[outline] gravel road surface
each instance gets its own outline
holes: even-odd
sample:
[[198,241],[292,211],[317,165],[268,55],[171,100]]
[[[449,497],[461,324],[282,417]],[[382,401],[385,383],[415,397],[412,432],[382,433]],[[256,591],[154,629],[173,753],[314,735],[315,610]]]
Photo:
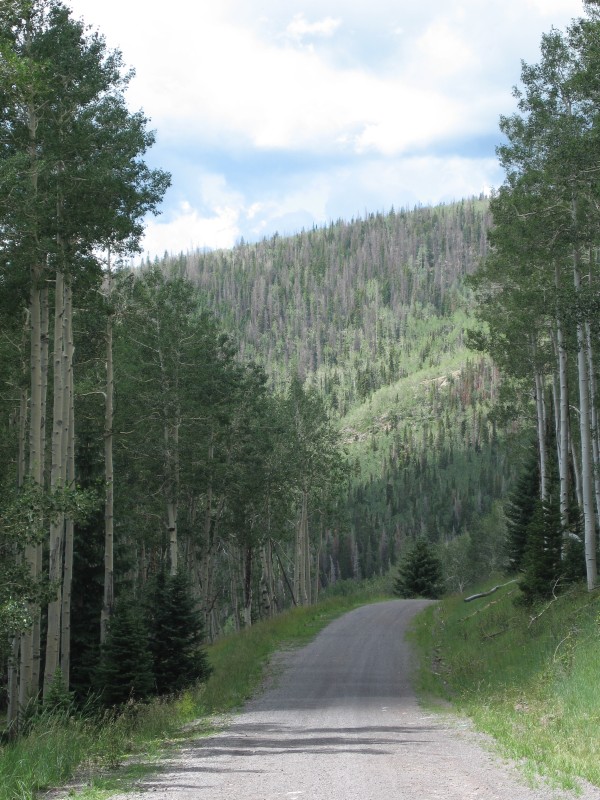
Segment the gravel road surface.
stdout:
[[[427,712],[419,707],[410,683],[412,657],[403,636],[411,619],[428,602],[396,600],[362,607],[332,622],[310,645],[282,656],[280,671],[269,688],[232,719],[227,729],[217,735],[191,742],[169,761],[161,773],[143,780],[136,793],[113,798],[153,800],[352,800],[472,800],[546,800],[571,796],[544,787],[528,788],[519,772],[491,753],[484,738],[473,733],[466,721]],[[583,800],[600,800],[600,791],[588,786],[579,797]]]

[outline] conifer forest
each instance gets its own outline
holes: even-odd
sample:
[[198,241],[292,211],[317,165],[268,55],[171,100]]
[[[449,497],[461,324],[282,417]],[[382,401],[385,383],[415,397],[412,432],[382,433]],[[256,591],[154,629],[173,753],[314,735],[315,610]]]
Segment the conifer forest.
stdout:
[[17,733],[31,703],[52,703],[61,692],[109,706],[176,691],[208,675],[203,645],[296,605],[309,605],[337,582],[397,573],[404,554],[428,547],[436,554],[435,592],[460,592],[476,580],[495,574],[518,574],[525,598],[549,597],[573,580],[597,586],[597,539],[600,516],[600,438],[597,376],[600,353],[600,9],[594,2],[563,32],[553,29],[543,36],[539,63],[523,65],[515,114],[501,118],[498,151],[506,179],[494,193],[433,207],[397,208],[221,250],[194,250],[152,259],[139,256],[144,216],[158,212],[171,176],[145,162],[155,137],[143,112],[131,112],[125,100],[130,76],[122,57],[56,0],[13,0],[0,4],[0,707],[10,733]]

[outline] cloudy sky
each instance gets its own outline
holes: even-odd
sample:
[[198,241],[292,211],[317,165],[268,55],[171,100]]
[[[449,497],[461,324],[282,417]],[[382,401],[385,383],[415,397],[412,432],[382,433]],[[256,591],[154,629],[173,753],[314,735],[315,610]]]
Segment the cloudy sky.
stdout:
[[147,161],[171,172],[173,183],[164,200],[161,216],[149,220],[143,249],[152,256],[204,247],[230,247],[242,238],[248,241],[376,211],[449,201],[486,191],[503,181],[495,156],[499,115],[515,109],[511,89],[519,80],[521,59],[537,62],[541,34],[553,27],[562,28],[584,11],[581,0],[322,0],[104,0],[68,0],[74,14],[105,34],[109,46],[119,48],[137,73],[127,95],[132,108],[145,110],[158,139]]

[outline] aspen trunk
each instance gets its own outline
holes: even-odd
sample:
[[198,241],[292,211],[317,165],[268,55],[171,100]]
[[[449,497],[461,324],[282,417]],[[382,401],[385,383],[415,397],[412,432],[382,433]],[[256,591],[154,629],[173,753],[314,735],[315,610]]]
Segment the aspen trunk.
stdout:
[[[66,370],[65,419],[68,419],[65,446],[65,484],[72,489],[75,485],[74,379],[73,368],[74,347],[73,334],[73,319],[72,288],[68,285],[65,296]],[[71,620],[71,594],[73,570],[74,530],[74,521],[71,515],[66,517],[65,524],[65,544],[63,578],[63,587],[61,617],[61,640],[60,667],[65,684],[68,688],[70,681],[70,642]]]
[[[18,679],[20,638],[15,636],[11,643],[8,665],[7,690],[7,728],[10,734],[16,731],[18,720],[18,706],[19,690]],[[19,419],[17,475],[17,484],[19,488],[23,486],[26,477],[27,461],[28,396],[28,390],[25,385],[28,372],[26,361],[22,356],[22,375],[24,384],[21,388],[19,404]],[[28,308],[25,317],[22,354],[25,353],[28,338],[30,331],[30,312]]]
[[306,562],[304,548],[305,515],[306,505],[305,500],[306,494],[303,490],[301,505],[300,516],[296,526],[295,535],[294,583],[294,595],[298,605],[305,605],[305,576]]
[[[50,342],[49,331],[50,316],[49,311],[49,292],[47,282],[41,288],[41,337],[40,349],[41,365],[41,406],[42,410],[40,435],[42,445],[41,449],[40,482],[45,483],[46,461],[46,433],[49,355],[49,346]],[[40,684],[42,656],[41,651],[41,607],[36,605],[33,627],[33,652],[32,683],[38,693]],[[36,574],[41,577],[43,565],[43,546],[41,542],[36,547]]]
[[16,735],[18,722],[18,712],[19,708],[18,703],[19,693],[18,674],[20,638],[14,636],[11,645],[8,667],[7,704],[7,729],[8,733],[11,738]]
[[323,525],[321,519],[319,529],[319,542],[315,560],[316,564],[315,569],[315,577],[313,597],[313,602],[316,603],[318,602],[320,587],[320,561],[323,538]]
[[232,610],[232,615],[234,620],[235,630],[239,631],[241,627],[240,622],[238,592],[238,587],[239,583],[238,578],[238,557],[237,548],[232,547],[232,552],[229,560],[230,562],[230,586]]
[[583,507],[583,501],[582,486],[580,464],[580,460],[577,446],[575,440],[571,436],[569,443],[570,460],[573,471],[575,490],[578,505],[581,510]]
[[596,403],[596,384],[590,324],[586,322],[584,326],[584,330],[586,339],[587,361],[589,380],[590,414],[591,440],[593,467],[594,490],[596,509],[596,518],[600,521],[600,450],[597,436],[598,426],[598,419]]
[[[30,378],[31,382],[30,401],[29,454],[29,472],[32,482],[40,487],[43,483],[43,454],[44,450],[43,423],[45,411],[43,404],[42,351],[42,299],[39,285],[41,281],[41,268],[33,268],[31,272],[30,321]],[[34,679],[34,632],[35,622],[39,615],[39,606],[30,602],[28,611],[34,623],[21,635],[18,703],[21,709],[25,709],[31,698],[37,695],[39,685]],[[32,581],[36,581],[39,574],[38,547],[29,543],[25,550],[25,557]],[[41,526],[41,520],[34,520],[35,526]]]
[[558,332],[558,355],[559,363],[558,375],[559,381],[557,445],[560,487],[560,506],[561,520],[564,528],[568,523],[569,491],[570,487],[569,472],[569,454],[570,424],[567,369],[567,353],[564,344],[564,338],[561,327]]
[[178,504],[180,475],[179,452],[179,432],[180,422],[177,414],[176,421],[166,420],[164,427],[165,461],[167,480],[166,490],[167,494],[166,504],[167,526],[169,541],[169,553],[170,573],[173,577],[178,571]]
[[[222,508],[217,508],[215,515],[213,499],[212,477],[209,477],[209,484],[207,489],[204,515],[203,534],[204,532],[200,571],[201,601],[203,610],[206,634],[210,641],[214,639],[217,633],[215,626],[215,616],[213,612],[216,598],[214,594],[214,575],[215,569],[214,565],[215,555],[216,529]],[[211,439],[208,450],[209,476],[211,475],[211,464],[214,459],[214,445]]]
[[261,548],[261,563],[262,567],[261,582],[261,602],[262,616],[266,618],[270,618],[274,616],[275,594],[275,585],[273,569],[273,559],[272,544],[269,538]]
[[167,502],[167,525],[169,536],[169,553],[170,573],[173,577],[177,572],[178,566],[178,541],[177,518],[177,503],[174,499]]
[[[543,377],[539,368],[535,364],[534,368],[535,390],[536,414],[538,445],[540,472],[540,495],[542,500],[546,500],[547,496],[547,462],[546,439],[546,409]],[[532,338],[532,344],[535,360],[536,348]]]
[[100,622],[100,641],[103,645],[107,635],[108,623],[112,614],[114,602],[114,478],[113,455],[114,391],[113,342],[112,285],[112,277],[110,255],[109,249],[107,268],[107,294],[108,310],[106,326],[106,376],[105,399],[104,445],[105,495],[104,524],[105,532],[104,557],[104,576],[103,599]]
[[304,506],[304,520],[303,543],[305,564],[304,571],[304,603],[309,606],[312,602],[312,594],[311,563],[310,548],[309,531],[308,508],[308,492],[305,492],[303,500]]
[[[589,592],[595,588],[597,580],[595,519],[593,481],[593,464],[591,436],[590,399],[587,353],[587,343],[583,322],[577,321],[577,334],[578,354],[577,359],[579,398],[579,414],[581,457],[581,483],[583,506],[583,515],[585,538],[585,551],[587,584]],[[575,291],[579,296],[581,286],[580,253],[576,250],[573,255],[573,268]]]
[[[69,421],[64,419],[66,378],[64,353],[65,349],[65,294],[64,275],[57,271],[55,291],[54,350],[54,373],[53,377],[54,395],[52,441],[51,491],[55,492],[64,487],[66,474],[65,466],[65,455],[63,452],[64,430]],[[60,646],[60,616],[62,600],[62,582],[65,514],[59,512],[50,524],[49,559],[49,582],[53,595],[48,607],[46,653],[44,676],[43,695],[46,698],[52,684],[54,674],[59,664]]]
[[251,546],[247,546],[244,550],[243,571],[243,597],[244,601],[243,612],[243,619],[244,627],[250,627],[252,623],[251,613],[252,609],[252,574],[253,550]]
[[[562,526],[566,527],[568,523],[569,489],[569,447],[570,429],[568,383],[568,360],[562,321],[560,314],[557,308],[556,319],[556,337],[558,368],[559,392],[559,402],[557,446],[559,470],[560,490],[560,509]],[[555,267],[555,284],[558,293],[560,280],[558,263]]]

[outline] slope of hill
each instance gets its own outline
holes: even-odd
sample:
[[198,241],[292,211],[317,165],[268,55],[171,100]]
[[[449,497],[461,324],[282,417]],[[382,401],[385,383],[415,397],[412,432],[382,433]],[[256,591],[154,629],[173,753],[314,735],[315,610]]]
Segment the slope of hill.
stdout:
[[340,521],[341,536],[333,529],[326,532],[321,562],[323,578],[373,575],[392,563],[404,538],[424,533],[434,540],[452,539],[467,531],[504,491],[510,467],[503,453],[502,435],[487,418],[497,378],[490,365],[465,349],[464,337],[471,297],[464,281],[485,255],[490,221],[487,200],[472,199],[449,205],[380,214],[306,231],[292,237],[274,237],[255,244],[241,244],[232,250],[182,255],[164,265],[179,270],[202,287],[208,305],[239,341],[242,355],[263,364],[275,388],[283,389],[294,372],[323,393],[333,413],[339,418],[354,468],[346,519]]

